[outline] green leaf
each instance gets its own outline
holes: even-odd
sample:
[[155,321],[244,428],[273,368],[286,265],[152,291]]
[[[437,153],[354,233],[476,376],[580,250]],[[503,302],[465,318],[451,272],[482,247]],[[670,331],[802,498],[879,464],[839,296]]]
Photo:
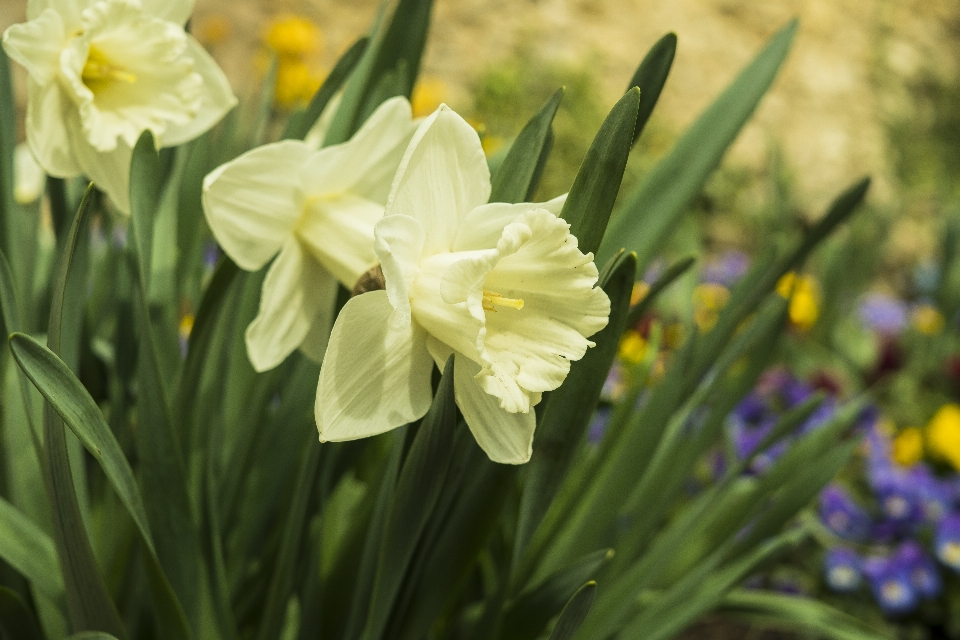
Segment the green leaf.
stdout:
[[504,202],[508,203],[529,202],[537,188],[538,170],[545,162],[549,149],[548,141],[551,134],[553,120],[562,99],[565,89],[561,86],[541,109],[524,127],[511,146],[509,151],[493,177],[490,202]]
[[540,635],[550,620],[569,605],[568,600],[573,600],[586,581],[595,578],[600,569],[614,557],[613,549],[605,549],[590,554],[551,576],[538,585],[521,594],[506,607],[501,636],[502,640],[533,640]]
[[282,139],[304,139],[307,134],[317,121],[331,100],[347,79],[360,60],[368,45],[370,38],[364,37],[359,39],[343,54],[303,112],[292,117]]
[[671,32],[661,37],[647,53],[630,82],[627,88],[638,87],[640,91],[640,102],[638,110],[636,127],[633,136],[634,144],[641,134],[658,100],[669,74],[676,51],[677,41],[677,35]]
[[830,640],[892,640],[898,636],[893,629],[876,629],[857,618],[818,600],[794,595],[787,595],[768,591],[737,589],[727,594],[722,601],[721,610],[729,614],[747,614],[752,619],[762,616],[758,619],[770,626],[782,627],[792,631],[805,631]]
[[568,640],[572,639],[591,609],[596,592],[596,582],[587,582],[573,596],[564,608],[553,631],[550,636],[549,640]]
[[627,319],[627,326],[633,326],[651,309],[658,296],[692,267],[696,261],[696,257],[690,256],[673,264],[664,271],[651,286],[642,299],[631,309]]
[[679,219],[699,192],[771,84],[788,52],[797,28],[797,21],[792,21],[772,38],[766,47],[685,133],[666,157],[659,162],[643,181],[627,198],[621,211],[612,221],[604,243],[597,253],[603,261],[621,247],[637,252],[639,268],[642,272],[676,226]]
[[10,338],[10,347],[20,367],[63,420],[80,439],[87,450],[100,464],[142,534],[149,550],[153,550],[153,542],[143,505],[133,472],[125,456],[96,404],[82,384],[69,369],[55,354],[33,338],[21,333],[15,333]]
[[159,560],[176,594],[193,629],[197,629],[202,590],[203,562],[197,526],[193,519],[183,455],[177,433],[174,429],[166,381],[161,371],[156,338],[147,302],[152,245],[152,224],[161,193],[161,178],[158,157],[151,133],[145,130],[138,141],[132,156],[130,189],[133,266],[136,275],[135,314],[140,333],[137,362],[138,389],[136,443],[144,503]]
[[418,542],[430,518],[441,492],[451,458],[457,417],[454,396],[454,357],[450,355],[444,369],[441,381],[430,409],[422,421],[401,469],[385,528],[366,626],[363,635],[366,640],[377,640],[383,636]]
[[11,504],[0,498],[0,557],[30,582],[42,593],[54,602],[60,603],[64,602],[64,584],[57,558],[54,542],[45,532]]
[[632,144],[640,98],[640,90],[634,87],[624,95],[613,108],[601,126],[582,163],[560,214],[571,226],[570,232],[577,238],[579,249],[584,253],[597,251],[615,203]]
[[294,589],[295,576],[303,557],[305,532],[311,496],[316,485],[321,446],[319,442],[313,441],[308,447],[301,463],[299,476],[285,523],[280,551],[275,562],[262,617],[260,623],[258,636],[259,640],[271,640],[276,637],[277,631],[282,625],[289,598]]
[[117,640],[115,637],[109,634],[100,632],[83,632],[75,634],[68,637],[67,640]]
[[542,520],[568,471],[576,451],[582,442],[618,348],[621,335],[624,330],[636,273],[635,256],[627,253],[602,285],[611,302],[611,310],[608,326],[591,338],[595,344],[580,361],[572,363],[570,371],[562,386],[547,397],[543,414],[537,429],[532,457],[527,466],[525,483],[521,500],[514,546],[515,563],[526,548],[530,538]]
[[31,613],[27,605],[17,592],[4,586],[0,586],[0,637],[4,637],[10,640],[43,640],[43,636],[35,619]]
[[10,345],[17,363],[65,423],[75,433],[89,453],[97,460],[134,522],[149,556],[147,561],[154,601],[160,614],[159,623],[165,632],[173,637],[189,637],[190,633],[182,610],[158,561],[142,498],[132,470],[121,448],[92,398],[82,384],[62,361],[48,349],[34,339],[24,334],[14,334],[10,339]]
[[[80,630],[106,630],[121,638],[126,638],[125,630],[99,570],[82,516],[72,473],[63,421],[47,402],[44,409],[44,432],[45,454],[44,466],[50,498],[54,539],[63,574],[67,606],[71,627]],[[63,246],[55,274],[48,327],[48,346],[53,353],[59,354],[62,342],[64,309],[68,283],[71,277],[73,257],[78,243],[79,231],[83,225],[93,189],[91,184],[87,189]]]
[[385,75],[398,73],[401,67],[408,84],[403,93],[409,97],[418,74],[430,20],[432,0],[387,0],[381,5],[369,44],[345,88],[341,102],[324,141],[324,146],[340,143],[349,139],[360,127],[368,115],[379,105],[371,99]]

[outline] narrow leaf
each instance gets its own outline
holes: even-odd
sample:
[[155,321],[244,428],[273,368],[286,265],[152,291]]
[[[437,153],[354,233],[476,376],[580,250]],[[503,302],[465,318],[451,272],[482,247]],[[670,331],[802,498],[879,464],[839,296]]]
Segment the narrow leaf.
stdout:
[[692,267],[696,261],[695,256],[689,256],[673,264],[657,278],[643,297],[630,311],[627,321],[627,326],[633,326],[651,309],[658,296]]
[[634,87],[624,95],[613,108],[600,128],[579,169],[560,216],[571,224],[571,232],[578,240],[578,246],[584,253],[596,251],[600,245],[617,196],[632,144],[640,98],[640,90]]
[[591,609],[596,592],[596,582],[588,582],[577,591],[564,608],[549,640],[568,640],[572,639]]
[[[45,471],[51,506],[51,517],[55,542],[64,580],[67,608],[71,625],[75,629],[85,631],[106,630],[121,638],[126,637],[123,625],[100,572],[81,513],[70,463],[63,421],[48,402],[44,409]],[[55,274],[48,327],[48,346],[53,353],[59,354],[61,347],[66,290],[71,274],[72,262],[93,189],[91,184],[85,194],[63,246]]]
[[10,640],[43,640],[43,636],[36,621],[27,605],[17,592],[4,586],[0,586],[0,637],[4,637]]
[[359,39],[343,54],[303,112],[295,115],[290,121],[282,139],[303,139],[318,120],[326,107],[359,62],[369,42],[369,38],[364,37]]
[[612,302],[609,324],[599,333],[591,337],[595,344],[580,361],[572,363],[570,372],[561,387],[549,395],[535,438],[533,455],[527,467],[527,474],[520,505],[514,550],[515,558],[519,558],[550,505],[568,471],[575,452],[583,439],[619,345],[620,338],[625,326],[636,270],[635,256],[628,253],[602,286]]
[[773,37],[766,47],[685,133],[672,150],[646,177],[627,199],[622,209],[612,222],[604,244],[597,253],[602,260],[622,246],[637,253],[640,270],[644,270],[709,177],[770,86],[788,52],[797,28],[797,21],[792,21]]
[[382,638],[417,544],[438,500],[451,458],[456,422],[456,407],[453,392],[453,378],[454,356],[449,356],[440,384],[430,409],[422,421],[401,469],[395,493],[386,524],[364,638],[368,640],[377,640]]
[[630,82],[627,88],[638,87],[640,91],[640,102],[638,110],[636,127],[633,136],[633,143],[639,138],[658,100],[669,74],[675,55],[677,43],[677,35],[671,32],[661,37],[647,53]]
[[63,578],[58,564],[54,542],[43,530],[8,502],[0,498],[0,557],[51,600],[60,603],[64,601],[64,587]]
[[533,196],[537,185],[535,180],[538,167],[545,161],[545,154],[549,152],[548,141],[551,131],[552,123],[564,93],[564,88],[560,87],[541,109],[524,127],[512,145],[507,155],[493,177],[490,202],[528,202]]

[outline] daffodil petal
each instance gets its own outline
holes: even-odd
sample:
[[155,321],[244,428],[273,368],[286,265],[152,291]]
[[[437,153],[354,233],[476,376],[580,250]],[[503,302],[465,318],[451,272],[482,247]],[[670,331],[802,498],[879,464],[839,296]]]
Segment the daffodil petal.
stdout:
[[458,353],[455,357],[455,397],[466,422],[480,447],[484,450],[492,461],[507,464],[522,464],[530,459],[532,452],[532,445],[536,423],[536,415],[532,410],[526,413],[510,413],[500,408],[498,399],[484,391],[475,380],[475,376],[480,370],[480,366]]
[[407,147],[418,126],[412,119],[409,102],[403,97],[396,97],[386,101],[377,108],[349,141],[322,149],[311,158],[303,170],[305,184],[312,184],[314,191],[339,192],[348,191],[383,205],[387,200],[394,175]]
[[310,329],[300,345],[300,350],[310,359],[318,363],[322,363],[328,345],[332,327],[335,319],[334,311],[338,288],[336,279],[331,276],[323,280],[327,290],[317,294],[322,299],[317,312],[310,324]]
[[3,48],[9,57],[25,67],[32,80],[41,85],[45,85],[54,80],[59,70],[59,57],[66,38],[65,29],[61,15],[53,9],[47,8],[36,18],[27,22],[10,26],[2,35]]
[[194,0],[142,0],[140,2],[144,12],[154,16],[180,25],[184,25],[190,17],[194,9]]
[[221,120],[237,103],[225,74],[205,49],[191,36],[187,33],[187,52],[194,62],[193,71],[199,74],[203,80],[201,91],[201,104],[196,116],[183,124],[171,123],[162,137],[163,146],[175,146],[193,139],[204,133]]
[[269,269],[263,283],[258,315],[247,328],[245,336],[248,355],[255,370],[259,372],[270,370],[278,365],[305,340],[323,304],[332,305],[331,291],[336,291],[335,281],[329,273],[301,247],[298,241],[291,237],[285,244]]
[[496,246],[502,234],[504,228],[522,214],[537,209],[544,209],[558,216],[568,195],[564,194],[549,201],[542,203],[519,203],[515,204],[499,203],[489,203],[480,206],[468,213],[461,225],[453,245],[453,251],[467,251],[481,249],[488,249]]
[[375,230],[375,251],[381,262],[381,268],[384,274],[388,299],[395,310],[399,319],[404,322],[410,322],[411,312],[409,298],[409,291],[417,274],[419,261],[425,238],[425,231],[417,219],[403,215],[393,215],[382,218],[377,224]]
[[62,18],[67,29],[71,30],[80,24],[83,10],[91,3],[90,0],[28,0],[26,13],[28,20],[33,20],[40,16],[46,9],[54,9]]
[[66,126],[68,110],[72,105],[67,102],[58,84],[53,83],[43,86],[31,81],[28,86],[28,99],[26,121],[26,132],[28,144],[38,162],[49,175],[61,178],[75,177],[83,172],[72,150],[72,137]]
[[425,345],[424,332],[414,323],[399,323],[394,321],[394,311],[384,291],[374,291],[352,298],[341,311],[335,323],[321,370],[315,409],[320,441],[340,441],[357,439],[382,433],[422,417],[431,405],[431,372],[433,363]]
[[[68,127],[72,134],[71,145],[82,172],[107,194],[116,207],[125,214],[130,214],[130,204],[129,181],[132,150],[122,139],[117,141],[116,149],[108,152],[99,151],[92,146],[81,133],[78,123],[77,127]],[[67,117],[77,117],[74,112]]]
[[261,268],[276,253],[291,234],[302,212],[304,202],[300,186],[299,168],[311,152],[303,142],[288,140],[259,147],[214,170],[204,179],[203,196],[204,212],[215,237],[223,249],[241,268],[252,271]]
[[328,268],[345,287],[352,290],[358,279],[376,263],[376,255],[374,249],[374,227],[383,214],[383,205],[348,192],[329,197],[307,198],[303,215],[296,227],[296,233],[317,259]]
[[417,218],[427,232],[424,249],[427,255],[451,250],[460,224],[468,213],[488,200],[490,193],[490,178],[488,166],[476,131],[459,116],[444,104],[424,121],[415,134],[399,166],[386,209],[387,214],[404,214]]

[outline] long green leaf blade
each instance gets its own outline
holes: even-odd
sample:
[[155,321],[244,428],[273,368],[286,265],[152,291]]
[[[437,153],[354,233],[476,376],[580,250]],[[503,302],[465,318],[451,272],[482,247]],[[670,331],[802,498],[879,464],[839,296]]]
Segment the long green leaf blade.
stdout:
[[564,88],[559,88],[541,109],[524,127],[514,142],[501,165],[493,176],[490,202],[502,202],[513,203],[530,201],[536,188],[537,169],[545,162],[545,154],[549,151],[548,140],[551,131],[552,123],[564,93]]
[[601,260],[607,258],[622,246],[637,253],[640,271],[644,270],[719,162],[770,86],[789,50],[797,28],[797,21],[792,21],[775,35],[766,47],[701,116],[628,198],[619,214],[611,223],[604,243],[598,253]]
[[537,428],[533,454],[527,469],[527,475],[520,506],[514,550],[517,561],[549,507],[569,468],[575,452],[582,441],[618,348],[621,335],[625,327],[636,271],[636,257],[628,253],[603,284],[603,289],[611,299],[611,311],[608,326],[591,338],[595,344],[580,361],[573,363],[564,384],[548,397],[542,418]]
[[634,144],[640,136],[658,100],[669,74],[675,55],[677,43],[677,35],[671,32],[661,37],[647,53],[630,82],[627,88],[638,87],[640,91],[640,102],[638,110],[636,127],[633,136]]
[[549,640],[571,640],[585,619],[591,609],[596,592],[596,582],[588,582],[577,591],[564,608],[554,629],[550,636]]
[[632,144],[640,100],[640,89],[632,88],[620,99],[608,115],[594,139],[581,165],[560,215],[571,225],[571,234],[577,238],[579,249],[585,253],[597,251],[607,226],[620,186]]
[[53,540],[39,527],[8,502],[0,498],[0,557],[9,564],[49,598],[55,602],[64,602],[64,582],[57,559],[56,550]]
[[430,410],[423,419],[398,477],[396,489],[386,524],[367,622],[363,637],[368,640],[378,640],[382,638],[417,544],[439,497],[451,458],[456,422],[456,407],[453,393],[454,383],[454,357],[450,356],[446,364],[440,384]]
[[[63,574],[67,606],[71,626],[78,631],[107,631],[122,639],[126,634],[115,605],[110,596],[96,560],[81,513],[69,459],[65,429],[62,420],[47,402],[44,408],[45,471],[50,499],[54,539]],[[62,341],[64,308],[73,259],[93,189],[91,184],[87,190],[64,243],[56,271],[48,325],[48,346],[52,352],[59,354]]]
[[23,599],[15,591],[0,585],[0,636],[12,640],[43,640],[43,636],[37,623]]

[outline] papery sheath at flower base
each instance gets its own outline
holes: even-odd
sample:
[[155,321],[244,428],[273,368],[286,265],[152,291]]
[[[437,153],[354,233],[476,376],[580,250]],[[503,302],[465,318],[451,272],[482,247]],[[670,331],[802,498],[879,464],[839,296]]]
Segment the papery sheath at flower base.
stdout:
[[431,405],[431,369],[454,353],[455,399],[479,445],[494,462],[520,464],[530,459],[535,421],[534,408],[545,391],[556,389],[564,381],[572,362],[581,358],[592,344],[587,338],[607,325],[611,302],[597,285],[598,273],[591,254],[581,253],[567,223],[558,217],[563,198],[540,204],[487,203],[491,189],[489,172],[479,138],[471,126],[444,104],[419,127],[400,165],[383,219],[377,224],[375,246],[387,287],[352,298],[337,318],[321,370],[315,413],[321,440],[349,440],[378,434],[420,418]]
[[338,281],[351,291],[361,276],[378,263],[374,250],[374,225],[382,217],[393,177],[416,128],[407,99],[398,96],[383,103],[348,142],[315,150],[307,142],[287,140],[258,147],[211,172],[204,181],[203,206],[211,231],[227,255],[242,269],[256,272],[275,257],[264,280],[258,315],[246,330],[248,356],[257,372],[274,368],[298,347],[318,363],[322,359],[330,329]]
[[2,36],[5,53],[25,67],[29,75],[26,129],[28,143],[39,164],[52,176],[64,178],[86,175],[97,184],[122,212],[129,212],[129,170],[133,147],[143,131],[151,130],[158,147],[179,145],[202,134],[219,121],[237,102],[225,76],[210,56],[183,27],[193,10],[193,0],[30,0],[27,9],[28,22],[9,27]]

